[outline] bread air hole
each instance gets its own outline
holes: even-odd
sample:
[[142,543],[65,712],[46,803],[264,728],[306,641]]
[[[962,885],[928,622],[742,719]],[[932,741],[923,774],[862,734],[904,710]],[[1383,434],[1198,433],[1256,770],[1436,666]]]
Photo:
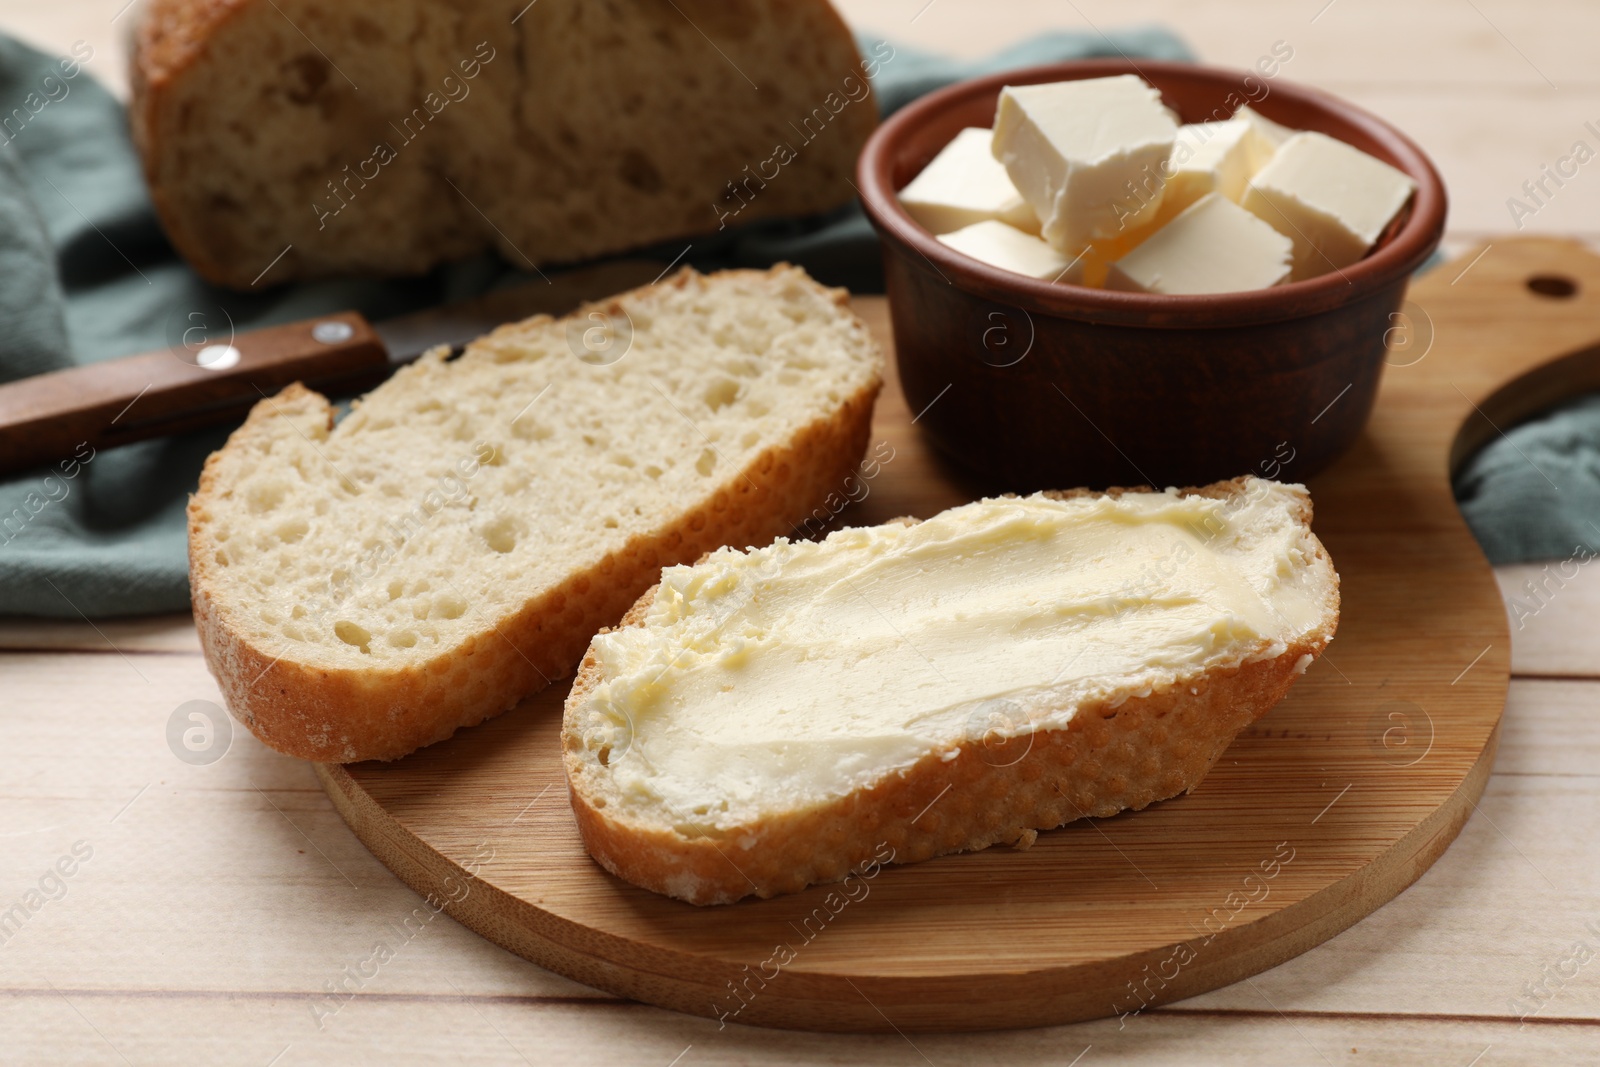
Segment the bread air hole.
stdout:
[[695,464],[696,471],[703,477],[710,477],[716,465],[716,454],[711,448],[705,448],[701,453]]
[[275,531],[278,538],[282,543],[291,544],[298,542],[306,535],[310,528],[307,520],[302,518],[291,520],[280,524]]
[[523,440],[536,441],[545,441],[554,435],[553,427],[537,422],[528,415],[523,415],[512,424],[512,432],[514,436]]
[[370,654],[371,633],[364,628],[353,622],[346,620],[339,620],[334,625],[334,633],[339,639],[347,644],[357,647],[364,654]]
[[734,402],[738,397],[740,387],[737,381],[731,378],[719,378],[711,383],[704,392],[703,399],[705,404],[713,413]]
[[509,553],[516,547],[519,533],[516,521],[508,516],[503,516],[488,523],[480,529],[480,535],[488,547],[498,553]]
[[284,480],[275,479],[263,481],[258,481],[247,490],[247,501],[250,511],[254,514],[262,514],[275,508],[283,501],[289,489],[289,483]]

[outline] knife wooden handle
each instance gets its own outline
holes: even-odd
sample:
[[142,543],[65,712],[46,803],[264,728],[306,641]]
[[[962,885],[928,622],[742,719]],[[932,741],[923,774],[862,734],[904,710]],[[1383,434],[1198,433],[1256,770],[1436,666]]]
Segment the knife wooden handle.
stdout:
[[354,391],[375,385],[389,370],[388,354],[381,340],[361,314],[346,312],[238,334],[229,342],[197,349],[173,348],[66,369],[0,385],[0,476],[69,458],[84,441],[98,449],[240,419],[254,403],[297,380],[321,391]]

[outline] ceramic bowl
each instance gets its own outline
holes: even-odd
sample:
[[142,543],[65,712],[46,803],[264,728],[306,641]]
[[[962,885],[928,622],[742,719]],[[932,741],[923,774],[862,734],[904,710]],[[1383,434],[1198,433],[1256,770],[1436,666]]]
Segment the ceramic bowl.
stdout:
[[[1412,141],[1391,124],[1322,92],[1253,74],[1182,64],[1107,59],[1044,66],[968,81],[918,99],[881,124],[857,164],[861,200],[882,241],[899,375],[911,412],[944,451],[1000,488],[1017,490],[1116,485],[1197,485],[1248,473],[1302,482],[1342,454],[1359,435],[1373,404],[1389,343],[1408,324],[1400,313],[1408,280],[1438,246],[1446,216],[1446,191],[1432,163]],[[902,208],[896,195],[963,127],[991,125],[1001,87],[1123,74],[1142,75],[1188,123],[1228,117],[1241,101],[1290,128],[1322,131],[1392,164],[1415,179],[1418,191],[1366,258],[1339,271],[1263,290],[1213,295],[1175,296],[1111,291],[1033,279],[979,263],[943,245]]]

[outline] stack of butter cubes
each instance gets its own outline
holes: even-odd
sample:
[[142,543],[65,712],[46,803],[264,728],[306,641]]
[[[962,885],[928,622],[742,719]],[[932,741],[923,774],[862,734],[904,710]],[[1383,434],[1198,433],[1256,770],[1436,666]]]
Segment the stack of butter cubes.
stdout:
[[1394,167],[1323,133],[1291,130],[1244,106],[1226,120],[1180,125],[1153,88],[1135,74],[1002,89],[993,130],[965,128],[899,194],[906,211],[953,250],[995,267],[1043,280],[1165,295],[1251,291],[1340,270],[1365,256],[1414,192],[1415,182]]

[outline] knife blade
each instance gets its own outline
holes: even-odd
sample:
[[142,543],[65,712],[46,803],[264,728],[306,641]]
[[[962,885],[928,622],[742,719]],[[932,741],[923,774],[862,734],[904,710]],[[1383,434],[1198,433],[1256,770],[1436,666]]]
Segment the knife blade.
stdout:
[[410,313],[373,324],[353,310],[241,333],[226,343],[195,348],[175,347],[61,370],[0,385],[0,477],[68,458],[85,443],[97,450],[241,419],[251,406],[297,380],[331,397],[345,397],[371,388],[437,344],[454,349],[504,323],[539,314],[563,314],[584,303],[658,280],[664,265],[650,260],[626,259],[587,267],[444,306]]

